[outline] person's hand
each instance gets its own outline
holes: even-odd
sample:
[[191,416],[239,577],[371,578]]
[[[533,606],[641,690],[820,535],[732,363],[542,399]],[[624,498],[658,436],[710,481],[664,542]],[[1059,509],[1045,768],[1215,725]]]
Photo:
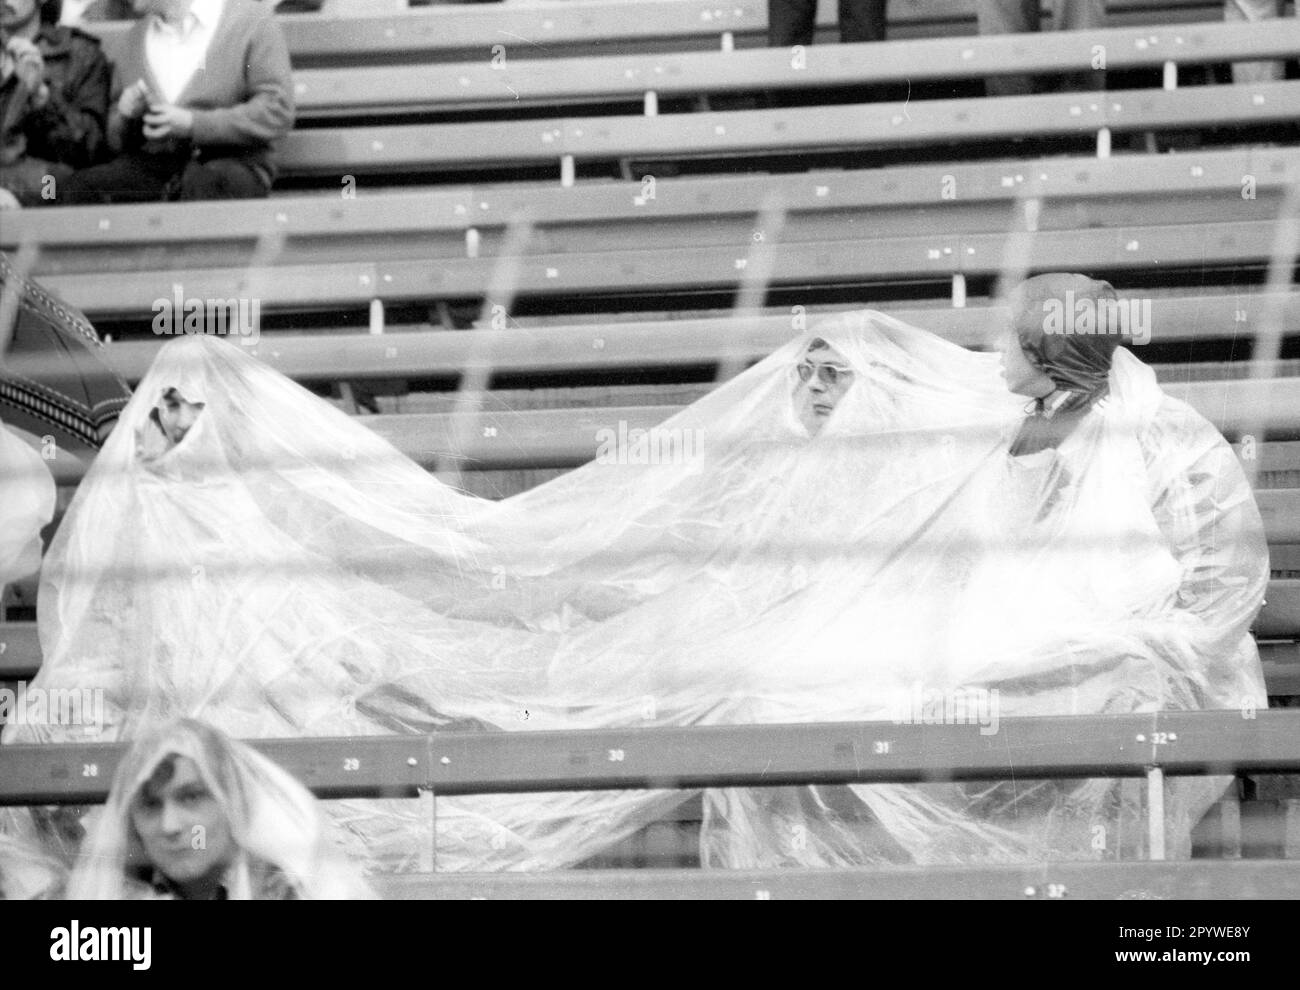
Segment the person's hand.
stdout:
[[192,134],[193,116],[191,111],[170,104],[154,103],[144,116],[144,136],[150,140],[170,137],[187,138]]
[[11,191],[0,187],[0,211],[21,209],[21,204]]
[[28,39],[15,36],[10,38],[5,47],[14,60],[13,70],[18,79],[30,92],[35,93],[44,86],[44,60],[39,48]]
[[121,92],[117,106],[118,111],[121,116],[128,119],[134,119],[144,114],[148,107],[149,96],[147,84],[142,78]]

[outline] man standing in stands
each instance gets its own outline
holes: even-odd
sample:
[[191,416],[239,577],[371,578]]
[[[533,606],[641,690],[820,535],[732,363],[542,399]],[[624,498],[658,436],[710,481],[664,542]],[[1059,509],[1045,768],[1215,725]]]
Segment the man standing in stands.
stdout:
[[[809,46],[814,42],[817,0],[768,0],[769,47]],[[838,0],[838,20],[841,43],[880,41],[884,39],[886,23],[886,0]]]
[[4,0],[0,10],[0,207],[30,206],[62,200],[63,185],[75,170],[96,163],[103,149],[111,73],[97,39],[77,29],[58,26],[62,0]]
[[293,124],[292,82],[287,47],[269,5],[251,0],[133,0],[134,9],[144,17],[133,25],[122,48],[114,83],[115,105],[109,115],[109,141],[119,156],[106,164],[77,173],[68,184],[72,202],[128,202],[267,197],[275,177],[274,147]]

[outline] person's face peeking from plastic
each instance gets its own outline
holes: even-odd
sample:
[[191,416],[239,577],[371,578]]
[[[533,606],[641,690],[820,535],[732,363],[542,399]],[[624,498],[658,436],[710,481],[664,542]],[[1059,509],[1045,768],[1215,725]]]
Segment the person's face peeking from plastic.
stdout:
[[176,388],[168,388],[150,413],[150,423],[145,429],[140,444],[141,455],[146,462],[161,456],[182,442],[204,409],[204,403],[187,401]]
[[237,848],[226,813],[203,779],[195,762],[188,757],[172,754],[160,761],[152,774],[133,797],[130,808],[130,818],[148,863],[175,885],[187,898],[202,899],[212,897],[235,856]]
[[168,389],[157,407],[158,421],[161,429],[172,445],[179,444],[194,424],[204,407],[204,403],[192,403],[183,398],[176,389]]
[[821,338],[813,338],[796,366],[797,382],[794,392],[795,411],[797,416],[810,435],[816,435],[853,383],[855,375],[842,354]]

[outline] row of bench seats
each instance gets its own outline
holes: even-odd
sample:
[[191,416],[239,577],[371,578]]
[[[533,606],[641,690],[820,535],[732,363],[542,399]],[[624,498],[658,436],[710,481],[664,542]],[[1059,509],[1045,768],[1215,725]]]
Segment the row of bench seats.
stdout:
[[[319,313],[391,305],[429,305],[437,301],[486,300],[504,324],[518,299],[582,300],[606,312],[627,306],[618,299],[601,300],[601,296],[651,295],[662,304],[704,293],[728,294],[745,285],[754,249],[749,245],[726,244],[644,250],[548,252],[521,257],[440,259],[435,261],[411,259],[178,271],[158,258],[154,270],[49,276],[41,281],[93,318],[129,319],[147,334],[160,304],[175,299],[254,299],[265,312]],[[821,293],[833,286],[853,286],[868,300],[873,286],[909,284],[937,296],[975,277],[991,283],[1002,271],[1016,235],[988,233],[876,238],[864,231],[860,236],[825,241],[785,242],[772,246],[770,291],[785,290],[807,305],[824,301]],[[1276,226],[1269,220],[1043,231],[1032,236],[1031,271],[1083,271],[1111,278],[1123,292],[1123,280],[1151,272],[1186,283],[1204,279],[1206,266],[1262,268],[1270,261],[1276,241]],[[371,330],[383,331],[383,308],[372,309]],[[511,276],[503,285],[503,268]]]
[[491,874],[417,873],[373,878],[378,893],[389,900],[893,900],[1230,900],[1293,899],[1300,895],[1300,863],[1272,861],[1192,861],[1176,862],[1057,863],[1017,866],[948,867],[903,867],[868,869],[763,870],[603,869],[530,874]]
[[[490,51],[494,45],[522,45],[536,58],[609,50],[628,55],[641,51],[680,51],[704,48],[765,46],[767,25],[767,0],[730,0],[724,6],[710,0],[653,0],[630,7],[625,0],[567,0],[556,2],[440,6],[401,12],[382,11],[372,16],[337,16],[328,12],[279,17],[295,66],[331,63],[391,62],[400,58],[434,61]],[[890,0],[887,6],[887,38],[932,37],[975,33],[975,0]],[[1223,20],[1222,4],[1213,0],[1110,0],[1107,5],[1108,23],[1124,25],[1159,25]],[[817,11],[819,40],[832,38],[836,17],[836,0],[819,0]],[[111,54],[130,24],[126,22],[84,25],[100,36]]]
[[[533,376],[606,371],[614,374],[635,369],[749,364],[769,354],[799,332],[839,310],[862,307],[839,306],[765,315],[664,319],[604,318],[592,323],[515,324],[495,330],[486,325],[472,331],[436,330],[388,333],[264,333],[255,341],[240,344],[247,353],[299,382],[313,382],[454,378],[466,374]],[[1289,338],[1300,321],[1300,293],[1274,295],[1253,290],[1209,294],[1151,294],[1151,337],[1153,344],[1235,340],[1241,353],[1260,335],[1280,328]],[[994,347],[1005,325],[1007,310],[973,299],[968,307],[887,305],[877,307],[900,319],[965,347]],[[99,352],[105,362],[131,384],[140,380],[169,337],[150,335],[142,339],[116,339]],[[1247,363],[1199,366],[1156,364],[1157,374],[1171,378],[1224,379],[1255,368]],[[37,373],[40,359],[26,355],[11,361],[17,373]],[[522,396],[509,396],[512,408],[528,408]]]
[[[999,718],[997,733],[980,733],[981,725],[877,722],[823,722],[794,724],[662,726],[650,719],[637,726],[569,731],[451,731],[428,734],[265,739],[255,742],[261,751],[304,781],[319,798],[414,797],[427,790],[439,796],[644,788],[761,787],[794,784],[895,783],[1001,779],[1012,766],[1018,778],[1151,777],[1153,768],[1168,776],[1228,773],[1283,773],[1300,771],[1300,712],[1245,707],[1240,710],[1192,711]],[[121,742],[67,743],[55,747],[16,743],[0,749],[0,805],[102,803],[127,745]],[[611,750],[624,754],[617,760],[607,759]]]
[[481,51],[474,60],[414,65],[305,69],[295,72],[295,102],[299,118],[309,120],[336,115],[382,115],[464,108],[516,108],[522,104],[562,104],[640,101],[648,91],[660,98],[863,86],[870,84],[972,79],[1029,72],[1048,73],[1090,67],[1104,51],[1106,71],[1293,57],[1300,51],[1300,21],[1279,21],[1263,31],[1251,23],[1104,29],[1097,31],[939,39],[817,46],[793,58],[788,50],[759,48],[720,56],[715,52],[549,58],[508,42],[499,58]]
[[[1031,224],[1041,233],[1196,223],[1269,223],[1277,216],[1287,189],[1300,180],[1300,148],[1265,148],[1197,152],[1184,155],[1136,155],[1101,160],[1077,157],[764,175],[664,179],[563,188],[524,185],[476,185],[443,190],[361,190],[354,199],[303,195],[264,202],[169,204],[71,208],[14,214],[0,229],[0,249],[38,248],[32,273],[48,279],[94,316],[121,306],[99,298],[93,282],[59,276],[100,274],[119,286],[118,273],[146,272],[161,265],[176,274],[150,287],[149,299],[176,281],[188,281],[195,295],[230,295],[229,270],[257,263],[262,266],[355,265],[351,270],[333,268],[306,293],[323,293],[331,283],[343,302],[369,299],[392,281],[365,266],[384,261],[486,260],[501,255],[513,224],[527,223],[526,254],[560,254],[715,247],[728,250],[733,278],[737,278],[736,252],[751,252],[765,203],[785,209],[771,238],[797,245],[869,237],[896,240],[889,251],[921,272],[957,272],[972,256],[955,245],[961,235],[999,235]],[[1168,264],[1170,259],[1123,239],[1135,264]],[[276,275],[266,306],[279,305],[274,290],[286,291],[294,280]],[[203,269],[225,272],[194,283]],[[864,256],[862,277],[875,275]],[[376,278],[367,292],[365,274]]]
[[[601,789],[735,787],[1001,779],[1012,766],[1018,778],[1145,776],[1150,797],[1145,806],[1148,834],[1163,836],[1163,803],[1155,800],[1167,777],[1188,774],[1276,774],[1300,770],[1296,711],[1228,711],[1001,719],[996,737],[981,735],[978,726],[859,723],[674,728],[642,727],[572,732],[488,732],[341,738],[260,740],[253,743],[323,798],[420,798],[424,815],[435,816],[437,796]],[[654,896],[794,897],[949,896],[1035,898],[1295,894],[1300,877],[1293,863],[1042,863],[1017,866],[759,871],[583,871],[505,876],[439,875],[436,843],[422,852],[421,873],[378,878],[380,890],[388,897],[529,897]],[[102,802],[126,744],[68,744],[52,746],[10,745],[0,749],[0,804]],[[1218,806],[1237,856],[1255,853],[1258,828],[1241,829],[1241,809],[1231,797]],[[1300,852],[1300,805],[1288,802],[1275,837],[1275,854],[1293,858]],[[662,823],[661,833],[699,820],[698,801],[683,795],[683,804]],[[1163,859],[1162,847],[1153,839],[1151,859]]]
[[1221,86],[1169,91],[1146,89],[1112,91],[1094,95],[1056,94],[986,99],[982,97],[656,115],[590,116],[484,122],[305,128],[292,131],[283,142],[278,158],[285,177],[329,178],[337,189],[343,177],[397,173],[437,178],[467,167],[554,166],[563,185],[570,183],[578,163],[694,160],[698,166],[724,158],[714,171],[734,171],[736,156],[787,156],[939,147],[937,158],[951,159],[953,143],[1030,138],[1071,138],[1090,143],[1101,131],[1142,133],[1165,129],[1238,128],[1295,122],[1293,108],[1300,99],[1300,82],[1276,82],[1249,86]]

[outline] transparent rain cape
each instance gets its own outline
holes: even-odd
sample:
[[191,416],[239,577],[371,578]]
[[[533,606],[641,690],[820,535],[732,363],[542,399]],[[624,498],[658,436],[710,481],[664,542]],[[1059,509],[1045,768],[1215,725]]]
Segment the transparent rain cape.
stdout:
[[0,590],[7,583],[36,572],[41,567],[41,548],[40,531],[52,518],[56,501],[56,490],[53,478],[40,456],[0,421]]
[[[906,718],[916,694],[997,688],[1001,716],[1265,705],[1262,676],[1248,629],[1267,583],[1267,549],[1251,493],[1226,444],[1205,420],[1160,392],[1149,369],[1120,351],[1109,397],[1058,450],[1013,460],[1006,453],[1024,404],[1004,391],[995,356],[971,352],[869,310],[816,326],[856,375],[822,430],[811,437],[795,415],[796,366],[813,334],[798,338],[642,437],[607,423],[596,460],[545,485],[494,504],[444,486],[365,427],[223,341],[196,336],[165,345],[87,476],[47,556],[39,604],[44,686],[103,687],[108,703],[102,728],[10,728],[7,738],[130,737],[158,718],[195,714],[240,737],[373,734],[487,727],[509,730]],[[1137,781],[1024,782],[715,790],[704,792],[703,862],[723,866],[973,861],[1096,855],[1131,855],[1143,841]],[[693,796],[680,790],[439,798],[437,832],[439,869],[547,868],[578,863]],[[431,828],[413,801],[331,803],[362,856],[387,867],[412,865]],[[169,387],[206,407],[180,446],[150,462],[137,452],[154,404]],[[1167,803],[1174,853],[1224,783],[1176,780]]]

